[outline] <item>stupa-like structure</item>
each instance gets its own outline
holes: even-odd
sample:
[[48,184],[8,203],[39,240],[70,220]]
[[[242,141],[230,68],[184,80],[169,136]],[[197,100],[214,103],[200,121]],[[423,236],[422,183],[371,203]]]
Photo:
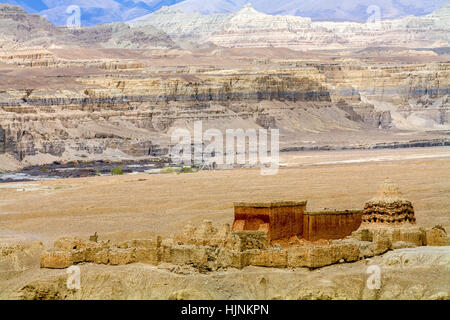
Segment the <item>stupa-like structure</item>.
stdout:
[[416,222],[413,205],[410,201],[403,199],[398,187],[388,178],[384,182],[379,188],[378,192],[374,198],[365,203],[362,218],[363,224],[392,225],[392,226],[401,225],[412,225]]
[[279,268],[318,268],[337,263],[352,262],[383,254],[390,250],[427,245],[432,246],[445,246],[449,244],[446,232],[442,227],[424,228],[415,225],[414,209],[411,202],[403,199],[397,187],[390,180],[386,180],[374,198],[366,203],[364,210],[325,210],[313,212],[306,212],[306,201],[239,202],[234,204],[235,218],[232,228],[228,223],[216,229],[210,221],[205,221],[198,227],[189,224],[178,234],[171,238],[138,239],[115,243],[105,240],[99,241],[96,234],[88,241],[78,238],[64,237],[55,241],[54,247],[41,254],[41,268],[63,269],[79,263],[89,263],[115,265],[124,265],[137,262],[156,266],[162,263],[193,267],[206,272],[227,268],[241,269],[249,266]]

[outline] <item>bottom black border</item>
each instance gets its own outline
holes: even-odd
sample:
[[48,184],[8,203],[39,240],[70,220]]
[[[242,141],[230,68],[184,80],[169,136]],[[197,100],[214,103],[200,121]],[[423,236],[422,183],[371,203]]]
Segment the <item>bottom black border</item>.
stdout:
[[[379,317],[383,320],[387,317],[398,316],[402,318],[410,316],[417,316],[420,311],[432,310],[435,315],[441,307],[443,312],[448,311],[449,302],[439,301],[279,301],[243,301],[239,300],[219,301],[160,301],[153,300],[149,301],[0,301],[1,312],[5,315],[6,310],[11,308],[12,314],[19,316],[29,312],[34,316],[47,314],[55,317],[71,315],[80,318],[98,316],[103,318],[107,316],[117,316],[121,314],[128,314],[128,317],[142,316],[148,319],[263,319],[282,319],[289,316],[289,320],[314,316],[320,319],[327,317],[331,319],[338,317],[354,318]],[[213,307],[214,313],[210,314]]]

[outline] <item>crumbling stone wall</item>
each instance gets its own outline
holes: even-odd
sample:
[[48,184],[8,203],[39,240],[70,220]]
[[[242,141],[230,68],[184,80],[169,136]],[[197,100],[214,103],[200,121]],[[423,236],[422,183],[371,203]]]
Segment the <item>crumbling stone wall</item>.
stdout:
[[[246,204],[240,203],[235,204],[235,219],[232,230],[228,224],[216,229],[210,221],[205,221],[198,227],[189,224],[172,239],[163,239],[159,237],[152,239],[133,240],[115,244],[108,241],[98,241],[97,235],[91,237],[89,241],[76,238],[62,238],[55,241],[53,248],[44,252],[41,257],[41,268],[65,268],[78,263],[88,263],[120,265],[138,262],[153,265],[168,263],[176,265],[189,265],[205,271],[212,271],[222,268],[242,268],[249,266],[284,268],[295,268],[299,267],[318,268],[336,263],[350,262],[382,254],[389,250],[426,245],[442,246],[449,244],[446,232],[440,225],[430,229],[416,228],[411,203],[399,198],[397,188],[391,183],[386,183],[380,190],[379,195],[365,206],[364,215],[379,214],[384,219],[368,220],[357,210],[334,211],[330,210],[305,213],[306,202],[279,202]],[[394,217],[394,223],[388,219]]]
[[65,268],[78,263],[92,263],[99,264],[122,265],[137,262],[156,264],[161,261],[161,236],[154,239],[133,240],[117,244],[113,244],[108,241],[88,241],[77,238],[68,237],[64,237],[55,241],[53,248],[44,252],[41,257],[41,267],[58,269]]
[[[362,227],[345,239],[320,242],[300,242],[293,246],[270,245],[266,232],[258,230],[231,231],[218,237],[220,230],[230,230],[228,225],[218,228],[214,228],[210,221],[206,221],[197,228],[193,227],[183,231],[173,239],[163,239],[159,237],[152,239],[131,240],[115,244],[108,241],[91,241],[68,237],[59,239],[55,243],[53,248],[44,252],[41,257],[41,267],[61,269],[75,264],[86,263],[117,265],[123,265],[133,263],[143,263],[156,266],[163,262],[181,266],[189,265],[204,271],[213,271],[222,268],[236,268],[241,269],[247,266],[255,266],[279,268],[296,268],[301,267],[318,268],[340,262],[351,262],[381,254],[393,249],[426,245],[447,245],[445,231],[438,228],[427,230],[416,227],[386,228],[367,229]],[[203,236],[200,238],[186,238],[187,231]],[[204,234],[204,230],[217,231]]]
[[205,220],[198,228],[189,223],[184,227],[183,231],[176,235],[175,234],[174,240],[179,243],[196,245],[205,246],[203,245],[216,246],[224,246],[226,239],[228,239],[231,231],[231,228],[229,224],[225,224],[219,228],[214,227],[211,221]]

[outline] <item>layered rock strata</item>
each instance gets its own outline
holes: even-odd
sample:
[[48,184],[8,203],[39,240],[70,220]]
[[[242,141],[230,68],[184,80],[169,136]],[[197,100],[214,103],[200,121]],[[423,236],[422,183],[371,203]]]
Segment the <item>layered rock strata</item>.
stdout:
[[205,43],[211,42],[216,45],[228,47],[284,47],[301,50],[310,49],[320,49],[364,48],[368,46],[403,46],[412,48],[431,47],[437,43],[448,44],[448,29],[449,5],[445,6],[429,15],[421,17],[411,16],[393,20],[383,20],[365,23],[345,22],[314,22],[309,18],[279,15],[269,15],[257,12],[251,5],[247,5],[239,11],[226,15],[204,15],[197,13],[184,13],[181,9],[171,8],[163,8],[156,12],[131,21],[130,25],[137,27],[150,25],[160,29],[177,39],[190,39]]
[[[369,66],[352,69],[347,66],[320,65],[296,67],[279,73],[273,70],[262,71],[238,69],[229,71],[224,75],[222,71],[185,71],[180,75],[178,68],[147,68],[140,62],[90,61],[92,67],[118,70],[111,73],[66,78],[71,84],[71,88],[54,87],[54,81],[59,81],[57,77],[43,78],[51,82],[48,88],[33,84],[21,89],[11,89],[14,79],[6,77],[0,92],[0,153],[10,153],[20,160],[39,154],[51,155],[52,160],[81,160],[85,157],[102,159],[118,148],[120,157],[138,157],[164,154],[170,145],[170,132],[179,126],[191,128],[194,121],[203,120],[204,130],[211,128],[223,129],[278,128],[281,132],[281,149],[288,150],[299,146],[298,135],[333,131],[350,132],[379,129],[387,130],[408,123],[410,117],[431,129],[435,126],[448,126],[448,100],[445,95],[447,66],[443,64],[425,72],[427,66],[416,66],[388,69]],[[425,85],[425,90],[416,94],[433,93],[427,99],[432,101],[423,106],[405,107],[404,100],[411,101],[413,96],[407,95],[400,99],[396,87],[410,78],[415,71],[419,74],[425,73],[436,79]],[[49,60],[59,63],[49,51],[32,51],[5,56],[5,61],[15,61],[30,66]],[[372,90],[371,97],[377,100],[383,83],[384,100],[389,100],[393,107],[389,110],[375,108],[373,104],[363,102],[360,93]],[[351,89],[338,89],[347,81],[353,82]],[[373,85],[363,84],[365,78],[374,80]],[[411,83],[411,94],[419,90]],[[128,68],[139,68],[130,75]],[[438,82],[441,89],[433,91]],[[147,76],[150,71],[155,76]]]
[[9,47],[8,42],[12,42],[17,46],[40,46],[48,48],[57,47],[74,47],[97,46],[108,48],[157,49],[155,48],[171,48],[176,46],[170,37],[165,33],[151,26],[144,28],[133,28],[123,23],[114,23],[107,25],[101,25],[88,28],[77,28],[57,27],[53,25],[46,19],[42,16],[31,14],[27,14],[23,8],[16,6],[0,4],[0,27],[1,33],[5,35],[5,41],[0,41],[0,47]]
[[[375,60],[373,54],[383,56],[391,49],[378,47],[340,54],[309,53],[276,48],[254,49],[150,50],[142,51],[137,48],[172,48],[176,46],[168,36],[143,23],[132,26],[117,24],[77,29],[55,28],[44,19],[26,13],[19,7],[1,5],[0,27],[3,31],[0,42],[0,153],[6,153],[26,165],[38,165],[55,161],[90,160],[115,160],[166,155],[171,145],[170,136],[172,131],[180,127],[191,130],[194,121],[203,120],[204,129],[280,129],[280,149],[284,151],[295,150],[320,150],[354,148],[370,148],[447,145],[449,137],[434,132],[449,130],[449,67],[444,58],[413,63],[400,59],[393,63],[388,59]],[[203,25],[201,15],[193,15],[184,21],[191,26],[184,32],[221,37],[243,32],[249,41],[272,31],[282,46],[284,29],[291,28],[291,33],[298,35],[302,26],[315,24],[306,19],[279,16],[273,17],[257,13],[249,7],[232,16],[232,24],[228,15],[209,17],[209,22]],[[173,14],[170,8],[151,16],[174,33],[183,36],[177,20],[182,13]],[[392,138],[392,129],[418,132],[414,138],[400,134]],[[430,18],[435,23],[444,13],[440,11]],[[267,21],[272,21],[271,28],[265,27]],[[378,134],[388,138],[378,139]]]

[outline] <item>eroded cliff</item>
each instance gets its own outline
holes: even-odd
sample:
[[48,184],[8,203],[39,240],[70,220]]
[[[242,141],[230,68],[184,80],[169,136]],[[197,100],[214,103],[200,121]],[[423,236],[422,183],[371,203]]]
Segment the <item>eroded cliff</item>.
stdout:
[[[28,158],[30,163],[61,160],[100,159],[116,152],[116,159],[164,155],[170,146],[170,134],[176,127],[192,128],[194,121],[203,120],[204,131],[209,128],[225,129],[280,128],[282,148],[288,149],[306,145],[300,142],[302,137],[318,137],[321,133],[338,132],[339,141],[324,141],[313,147],[329,145],[340,147],[358,144],[364,145],[364,139],[346,142],[346,133],[360,132],[362,136],[376,132],[384,134],[400,129],[447,129],[448,125],[448,63],[410,64],[397,66],[360,62],[356,65],[338,61],[330,64],[271,58],[265,63],[248,64],[243,59],[231,68],[221,55],[215,57],[223,61],[223,66],[200,65],[205,60],[210,59],[210,53],[180,53],[182,57],[198,56],[197,66],[185,67],[178,62],[165,58],[134,56],[130,59],[91,59],[83,69],[86,60],[70,57],[64,52],[53,50],[24,52],[20,49],[0,58],[9,65],[1,76],[4,80],[0,93],[0,152],[10,154],[20,161]],[[171,63],[171,66],[160,66],[155,63]],[[366,146],[373,144],[373,140],[366,142]],[[43,61],[53,61],[46,65]]]

